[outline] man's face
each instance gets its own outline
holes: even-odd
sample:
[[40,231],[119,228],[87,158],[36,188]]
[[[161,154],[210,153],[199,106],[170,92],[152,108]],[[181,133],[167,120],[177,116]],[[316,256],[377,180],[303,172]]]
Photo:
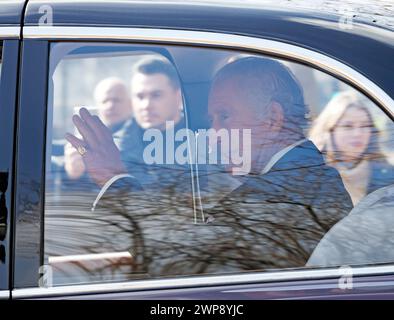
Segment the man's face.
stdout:
[[132,102],[135,119],[140,126],[145,129],[152,128],[156,128],[161,130],[165,130],[166,121],[174,121],[174,124],[178,122],[181,116],[182,100],[180,89],[173,86],[167,76],[159,73],[148,75],[138,73],[133,76],[131,83],[132,97]]
[[131,117],[132,111],[130,99],[126,89],[123,85],[119,84],[115,84],[108,86],[97,94],[96,98],[99,109],[98,112],[100,117],[107,126],[111,126],[126,120]]
[[[257,111],[258,107],[254,106],[252,101],[244,98],[245,95],[239,88],[236,81],[230,80],[216,81],[213,85],[210,93],[208,105],[208,114],[211,121],[211,127],[217,131],[221,129],[226,129],[231,138],[230,129],[239,129],[239,137],[238,141],[230,141],[229,147],[230,153],[235,153],[241,155],[245,152],[249,152],[252,162],[257,158],[266,134],[267,127],[265,121],[264,115]],[[251,141],[243,141],[242,136],[242,131],[250,128],[252,136]],[[230,172],[233,167],[230,160],[230,164],[226,166],[226,171]]]

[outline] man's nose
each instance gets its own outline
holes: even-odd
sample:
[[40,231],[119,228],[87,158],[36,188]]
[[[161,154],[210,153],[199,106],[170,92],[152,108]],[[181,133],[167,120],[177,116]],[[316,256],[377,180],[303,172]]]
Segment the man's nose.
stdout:
[[210,125],[212,129],[216,130],[216,131],[221,129],[222,127],[218,120],[217,121],[217,117],[212,117],[211,121],[211,125]]
[[104,110],[111,109],[113,107],[113,103],[110,102],[112,101],[105,101],[107,102],[103,102],[101,105],[102,109]]
[[111,109],[115,107],[115,101],[109,101],[107,105],[107,108]]
[[142,100],[141,103],[141,109],[142,109],[146,110],[151,108],[152,106],[152,99],[148,98],[146,98]]

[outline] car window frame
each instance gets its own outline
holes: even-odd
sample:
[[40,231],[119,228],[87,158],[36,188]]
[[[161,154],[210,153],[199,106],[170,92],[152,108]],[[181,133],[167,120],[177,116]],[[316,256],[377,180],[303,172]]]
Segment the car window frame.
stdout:
[[17,147],[16,162],[14,204],[15,211],[14,216],[13,269],[12,289],[23,287],[33,287],[37,284],[36,277],[38,278],[40,266],[43,259],[43,253],[41,249],[43,224],[44,186],[45,162],[43,158],[46,146],[46,113],[47,91],[48,47],[48,42],[39,40],[22,40],[20,59],[19,86],[17,130],[16,149]]
[[[378,86],[361,73],[333,58],[312,50],[276,40],[270,40],[261,38],[221,33],[179,30],[174,29],[168,30],[151,28],[147,29],[136,28],[88,27],[36,27],[30,26],[24,28],[24,41],[56,41],[69,40],[106,42],[111,41],[156,45],[179,45],[237,50],[279,58],[304,64],[333,76],[363,93],[393,120],[394,116],[394,100]],[[58,296],[82,293],[93,293],[118,292],[143,289],[183,288],[189,286],[227,285],[288,280],[336,278],[341,276],[339,268],[323,268],[321,269],[285,270],[276,272],[248,272],[234,275],[200,276],[153,280],[140,280],[118,283],[92,284],[62,286],[50,288],[24,288],[20,286],[13,291],[13,297],[17,298],[47,296]],[[394,263],[393,265],[353,267],[353,276],[360,276],[374,274],[394,274]],[[43,219],[43,211],[35,213]]]
[[19,38],[21,29],[17,26],[0,26],[0,41],[2,41],[2,63],[0,85],[0,144],[2,147],[0,158],[0,171],[7,172],[7,188],[5,192],[5,209],[7,214],[5,235],[5,239],[0,244],[4,246],[5,262],[0,264],[0,300],[10,298],[12,273],[12,260],[13,226],[14,218],[13,220],[14,170],[15,149],[14,144],[16,125],[15,127],[16,108],[18,85],[19,49],[20,43]]

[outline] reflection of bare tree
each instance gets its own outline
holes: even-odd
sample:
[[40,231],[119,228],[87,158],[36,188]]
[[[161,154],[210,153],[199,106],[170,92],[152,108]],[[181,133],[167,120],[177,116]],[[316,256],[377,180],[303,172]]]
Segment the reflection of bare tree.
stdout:
[[[45,256],[106,252],[130,251],[134,262],[128,265],[113,264],[109,273],[102,269],[83,270],[71,269],[62,275],[67,277],[58,281],[71,281],[117,280],[176,275],[185,275],[300,267],[304,266],[314,248],[327,231],[351,209],[350,200],[336,172],[316,160],[305,158],[301,162],[295,160],[277,167],[271,174],[251,176],[237,189],[225,197],[221,190],[209,190],[209,196],[219,203],[214,208],[204,210],[205,216],[212,218],[210,223],[194,223],[190,183],[184,170],[159,170],[162,175],[159,180],[165,180],[166,184],[158,189],[147,192],[137,192],[109,190],[93,213],[91,208],[95,195],[88,192],[57,195],[47,194],[45,225]],[[203,171],[200,178],[211,174]],[[307,149],[303,155],[309,155]]]
[[[151,253],[150,243],[146,245],[146,234],[144,221],[154,221],[153,226],[166,216],[165,212],[169,212],[186,201],[190,212],[190,191],[183,190],[189,196],[180,201],[172,197],[170,193],[163,189],[160,191],[169,195],[169,197],[158,197],[142,192],[133,194],[128,191],[124,194],[118,190],[113,194],[110,190],[100,202],[100,206],[93,212],[90,210],[97,193],[88,191],[92,186],[88,182],[85,187],[79,185],[78,190],[59,193],[46,193],[45,240],[45,257],[53,256],[108,252],[130,251],[134,263],[127,265],[111,263],[109,273],[108,263],[104,263],[89,270],[84,265],[68,264],[67,270],[62,270],[66,282],[75,281],[87,281],[102,280],[112,274],[116,274],[109,279],[117,279],[134,278],[146,273],[153,257]],[[166,188],[178,190],[178,185],[172,186],[169,180]],[[178,169],[180,176],[184,176],[186,171]],[[191,186],[188,180],[185,189],[190,190]],[[191,213],[190,222],[193,217]]]
[[35,259],[39,254],[40,246],[39,242],[40,238],[40,224],[39,217],[36,213],[40,210],[40,182],[35,180],[29,179],[21,177],[19,186],[21,191],[17,200],[18,207],[17,210],[18,214],[16,224],[17,222],[16,249],[16,253],[24,258]]

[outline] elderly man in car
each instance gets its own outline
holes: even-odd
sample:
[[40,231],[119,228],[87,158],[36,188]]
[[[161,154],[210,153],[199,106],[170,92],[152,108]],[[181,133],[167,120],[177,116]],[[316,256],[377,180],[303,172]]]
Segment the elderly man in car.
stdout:
[[[116,201],[126,207],[140,225],[139,231],[146,247],[143,269],[152,274],[182,274],[247,270],[261,270],[304,266],[313,250],[324,235],[336,222],[345,217],[352,207],[351,201],[336,170],[326,165],[320,152],[304,135],[303,130],[307,124],[305,104],[301,87],[289,69],[279,62],[269,59],[254,57],[246,57],[234,61],[221,68],[214,78],[209,97],[208,111],[212,130],[251,130],[251,141],[246,142],[230,143],[231,148],[240,148],[231,152],[237,153],[247,147],[252,150],[247,172],[238,172],[230,193],[224,195],[217,190],[209,190],[218,199],[215,208],[203,211],[205,223],[197,228],[182,218],[176,219],[177,211],[172,215],[162,211],[157,217],[139,212],[136,194],[141,188],[139,182],[127,172],[110,134],[101,121],[84,110],[73,119],[84,140],[67,136],[75,148],[82,146],[87,150],[84,161],[94,180],[105,187],[102,195],[107,191],[109,195],[120,194]],[[223,166],[230,176],[238,166],[230,161]],[[167,235],[170,229],[172,237],[160,238],[160,231]],[[106,197],[102,197],[97,206],[105,205]],[[160,227],[154,226],[156,220]],[[159,260],[161,264],[153,266]]]
[[[213,225],[231,227],[232,232],[221,235],[223,246],[212,255],[212,261],[216,261],[218,265],[224,260],[236,270],[241,269],[245,270],[296,267],[303,266],[316,245],[328,230],[338,221],[345,217],[352,207],[351,199],[345,189],[338,172],[325,164],[322,155],[312,142],[305,138],[304,130],[308,125],[306,115],[308,111],[305,105],[301,86],[290,70],[278,61],[253,57],[247,57],[235,61],[222,68],[214,78],[209,99],[209,117],[211,121],[211,127],[217,130],[251,129],[251,159],[250,170],[242,175],[237,174],[231,187],[232,191],[222,198],[212,211],[207,212],[207,218]],[[244,143],[231,143],[231,151],[240,154],[240,150],[244,150]],[[229,174],[233,173],[237,165],[230,162],[223,167]]]

